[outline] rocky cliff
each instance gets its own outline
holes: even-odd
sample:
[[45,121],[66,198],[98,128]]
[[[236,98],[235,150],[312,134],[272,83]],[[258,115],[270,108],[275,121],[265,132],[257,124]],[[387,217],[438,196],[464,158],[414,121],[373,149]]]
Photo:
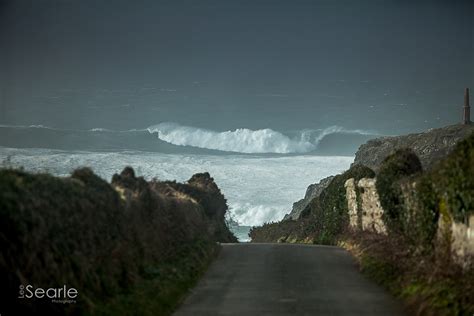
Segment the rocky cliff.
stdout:
[[329,184],[334,177],[335,176],[331,176],[323,179],[318,183],[316,183],[309,185],[306,191],[304,198],[294,203],[291,212],[285,215],[284,220],[290,219],[297,220],[302,212],[314,198],[318,197],[321,193]]
[[330,179],[328,185],[322,189],[320,194],[313,199],[302,212],[297,220],[284,220],[274,223],[268,223],[258,227],[254,227],[250,230],[249,235],[253,242],[296,242],[326,244],[335,244],[335,238],[344,228],[348,219],[348,204],[346,198],[346,190],[344,186],[347,179],[354,178],[358,180],[365,177],[375,177],[374,173],[370,168],[360,165],[355,165],[345,172]]
[[355,157],[354,164],[361,164],[369,167],[376,171],[378,170],[381,164],[386,157],[392,154],[398,149],[405,148],[409,148],[413,150],[419,158],[424,169],[430,169],[434,163],[445,157],[452,151],[454,147],[460,140],[464,139],[474,131],[474,125],[463,125],[459,124],[441,128],[431,129],[425,132],[405,135],[401,136],[384,137],[371,140],[360,146]]
[[[422,133],[417,133],[399,136],[377,138],[369,141],[359,147],[353,165],[360,164],[377,171],[385,158],[394,153],[397,149],[406,148],[410,148],[416,153],[420,160],[424,169],[430,169],[434,163],[447,156],[458,142],[471,134],[474,130],[474,125],[463,125],[459,124],[436,129],[432,129]],[[330,183],[334,176],[331,176],[323,179],[318,183],[311,184],[307,189],[304,198],[294,203],[290,212],[284,216],[283,220],[297,220],[302,212],[314,198],[318,197],[321,193]]]

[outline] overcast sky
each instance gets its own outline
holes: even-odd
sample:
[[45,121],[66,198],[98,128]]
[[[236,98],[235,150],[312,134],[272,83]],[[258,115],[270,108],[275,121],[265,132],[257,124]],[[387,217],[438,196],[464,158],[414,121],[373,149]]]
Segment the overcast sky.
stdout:
[[141,128],[164,121],[222,130],[241,127],[289,130],[339,125],[348,128],[366,128],[394,134],[460,122],[464,87],[474,87],[474,1],[383,1],[290,0],[286,1],[227,1],[221,0],[179,1],[140,0],[135,1],[63,0],[0,1],[0,124],[40,124],[61,127],[88,128]]

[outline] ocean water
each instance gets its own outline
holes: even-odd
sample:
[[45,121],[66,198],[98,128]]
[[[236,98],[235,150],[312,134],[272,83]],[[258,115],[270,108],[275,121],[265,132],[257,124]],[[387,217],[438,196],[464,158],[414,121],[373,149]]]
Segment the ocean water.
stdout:
[[[248,231],[250,227],[282,219],[284,215],[290,211],[293,203],[303,197],[308,185],[328,176],[336,174],[348,169],[353,160],[353,155],[325,155],[314,151],[325,138],[335,133],[350,133],[334,126],[331,130],[293,132],[285,134],[268,129],[256,131],[246,129],[224,132],[218,132],[166,123],[141,130],[117,131],[98,129],[83,131],[64,130],[41,126],[0,126],[0,162],[5,166],[22,167],[31,172],[48,172],[60,176],[67,176],[76,168],[86,166],[91,168],[100,176],[109,181],[114,173],[118,173],[126,166],[132,166],[138,175],[151,179],[186,181],[194,174],[200,172],[209,172],[228,201],[230,217],[238,223],[239,227],[232,227],[241,242],[248,240]],[[369,134],[362,131],[349,132],[367,138]],[[32,148],[35,143],[39,143],[39,148]],[[14,139],[15,143],[5,141]]]

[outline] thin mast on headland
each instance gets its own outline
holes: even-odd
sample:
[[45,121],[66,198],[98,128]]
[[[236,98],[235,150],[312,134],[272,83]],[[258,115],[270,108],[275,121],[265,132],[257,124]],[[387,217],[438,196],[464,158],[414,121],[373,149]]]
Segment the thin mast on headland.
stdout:
[[463,117],[463,123],[464,125],[468,125],[471,124],[470,117],[470,113],[469,94],[469,88],[466,88],[465,91],[464,98]]

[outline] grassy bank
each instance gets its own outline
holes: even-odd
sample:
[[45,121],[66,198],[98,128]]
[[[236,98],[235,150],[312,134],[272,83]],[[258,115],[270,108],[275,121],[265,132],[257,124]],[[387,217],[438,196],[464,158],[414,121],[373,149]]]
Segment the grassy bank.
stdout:
[[[114,175],[111,183],[107,183],[88,169],[75,170],[71,177],[59,178],[46,174],[31,174],[18,170],[0,170],[0,278],[3,282],[0,293],[6,304],[2,304],[2,312],[14,314],[29,314],[140,315],[167,315],[172,311],[188,289],[198,278],[218,251],[217,242],[237,241],[225,224],[224,216],[227,209],[226,200],[208,173],[194,175],[186,184],[173,182],[147,181],[135,175],[133,169],[127,168],[120,174]],[[48,298],[19,299],[19,286],[28,284],[43,288],[74,287],[79,293],[75,303],[69,304],[54,303]]]
[[471,316],[474,312],[474,269],[473,265],[463,268],[457,264],[445,253],[422,254],[413,252],[408,249],[402,237],[395,239],[372,233],[360,233],[358,234],[346,234],[344,241],[340,241],[340,245],[352,253],[358,262],[361,272],[385,288],[396,297],[405,302],[407,310],[414,315],[444,315],[448,316],[462,315]]
[[170,315],[180,304],[190,289],[194,287],[209,265],[218,254],[220,249],[217,245],[214,246],[198,241],[194,244],[188,245],[187,249],[183,249],[181,254],[175,258],[166,262],[162,262],[148,268],[143,279],[138,282],[132,290],[119,294],[108,301],[100,302],[95,313],[97,315],[119,315],[123,314],[132,315]]

